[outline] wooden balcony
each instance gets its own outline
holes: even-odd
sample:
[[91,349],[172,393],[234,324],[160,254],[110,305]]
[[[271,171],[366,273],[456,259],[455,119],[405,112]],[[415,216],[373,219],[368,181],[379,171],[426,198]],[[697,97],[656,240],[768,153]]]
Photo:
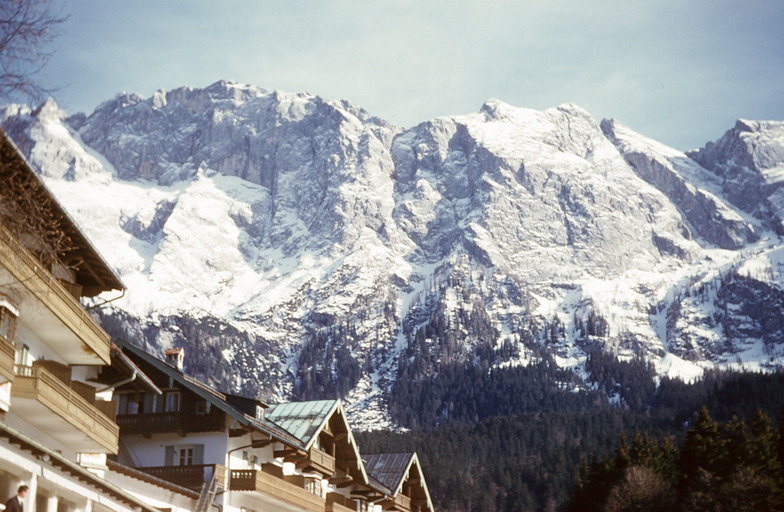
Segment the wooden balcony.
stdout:
[[336,458],[319,449],[312,447],[308,453],[308,458],[298,463],[298,466],[309,471],[315,471],[327,476],[331,476],[335,473],[336,467]]
[[324,512],[326,504],[324,499],[309,492],[303,487],[287,481],[261,470],[232,470],[230,487],[231,491],[254,491],[307,511],[318,512]]
[[399,492],[394,498],[392,505],[387,510],[391,510],[403,512],[411,512],[411,498]]
[[14,370],[15,350],[14,344],[9,341],[4,337],[0,335],[0,383],[8,381],[13,381],[15,374]]
[[350,507],[340,504],[336,502],[328,502],[326,505],[325,512],[354,512],[357,510],[355,504],[354,507]]
[[40,365],[35,367],[18,367],[11,391],[13,406],[13,412],[29,423],[45,432],[68,448],[78,452],[95,453],[117,453],[118,445],[119,427],[96,407],[49,370]]
[[21,302],[20,309],[24,313],[19,320],[24,324],[28,325],[41,339],[70,364],[110,364],[110,337],[82,307],[78,299],[73,296],[49,270],[14,238],[5,227],[0,225],[0,278],[17,282],[28,293],[20,293]]
[[218,464],[213,464],[209,465],[162,466],[135,468],[153,476],[177,485],[196,491],[200,490],[203,484],[209,482],[214,473],[222,487],[225,478],[226,470],[225,466]]
[[338,493],[331,492],[327,494],[325,512],[355,512],[357,509],[357,505],[355,501]]
[[197,414],[180,411],[153,413],[125,414],[117,415],[116,420],[123,435],[131,434],[176,433],[183,434],[201,432],[221,431],[225,430],[225,415],[219,408],[213,408],[208,414]]

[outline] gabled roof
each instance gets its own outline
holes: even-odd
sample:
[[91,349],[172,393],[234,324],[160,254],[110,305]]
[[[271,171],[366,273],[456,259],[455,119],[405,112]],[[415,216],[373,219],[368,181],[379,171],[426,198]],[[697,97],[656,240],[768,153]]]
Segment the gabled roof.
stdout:
[[32,165],[28,162],[11,138],[0,127],[0,179],[7,179],[15,173],[23,173],[33,186],[38,198],[45,198],[52,211],[59,220],[59,225],[65,234],[73,243],[74,248],[63,256],[63,261],[79,261],[76,282],[82,286],[82,295],[89,297],[95,296],[103,292],[113,290],[124,291],[125,287],[113,269],[109,266],[66,211],[57,201],[33,169]]
[[401,486],[415,455],[414,453],[381,453],[377,454],[366,454],[362,457],[367,471],[370,476],[389,490],[394,495]]
[[[380,453],[376,454],[364,454],[362,458],[370,478],[371,485],[384,493],[394,497],[401,491],[403,485],[407,479],[417,480],[417,486],[421,489],[419,497],[427,500],[428,510],[433,511],[432,501],[424,477],[421,470],[421,466],[416,453]],[[413,470],[415,474],[411,474]]]
[[[295,436],[304,446],[305,450],[309,450],[317,440],[320,433],[324,430],[333,437],[336,433],[341,433],[341,439],[336,442],[335,453],[338,460],[352,462],[354,478],[365,485],[369,482],[369,478],[361,458],[358,446],[348,423],[344,409],[340,400],[319,400],[317,401],[296,402],[271,405],[265,412],[265,418]],[[330,422],[334,423],[330,428]],[[340,428],[339,432],[334,431]]]
[[285,444],[298,448],[305,449],[298,439],[279,427],[266,421],[251,416],[229,403],[227,395],[221,393],[200,381],[185,374],[180,370],[172,366],[123,339],[116,339],[115,344],[128,354],[130,354],[164,374],[181,387],[193,393],[224,412],[239,424],[248,426],[271,437]]
[[162,392],[148,376],[113,342],[110,347],[111,351],[111,367],[115,368],[119,371],[120,367],[124,368],[127,372],[132,375],[134,380],[138,379],[141,386],[153,393],[160,395]]
[[316,439],[319,433],[339,405],[339,400],[321,400],[313,401],[285,403],[272,405],[265,412],[265,417],[293,435],[303,443],[307,450]]

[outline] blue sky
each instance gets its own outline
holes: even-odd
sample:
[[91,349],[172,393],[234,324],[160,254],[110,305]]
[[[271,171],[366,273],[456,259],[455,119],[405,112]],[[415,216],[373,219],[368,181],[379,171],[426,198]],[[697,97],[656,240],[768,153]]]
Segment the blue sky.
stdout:
[[331,99],[346,99],[391,122],[407,127],[437,116],[476,112],[487,98],[497,98],[516,106],[543,109],[571,101],[585,108],[598,120],[611,116],[642,133],[680,149],[691,149],[721,136],[739,118],[784,120],[784,4],[781,0],[537,1],[446,1],[186,0],[73,0],[63,7],[69,18],[56,42],[56,51],[43,76],[46,84],[60,88],[55,97],[67,113],[90,112],[100,103],[123,91],[150,96],[155,90],[184,86],[203,87],[223,78],[267,88],[312,93]]

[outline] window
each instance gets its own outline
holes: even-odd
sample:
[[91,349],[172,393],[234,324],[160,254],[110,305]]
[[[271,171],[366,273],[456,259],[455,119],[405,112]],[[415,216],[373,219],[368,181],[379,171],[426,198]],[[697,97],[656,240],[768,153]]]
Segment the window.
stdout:
[[305,487],[306,491],[317,496],[321,496],[322,483],[322,479],[306,478],[305,481]]
[[143,411],[145,401],[144,398],[144,394],[134,393],[124,393],[119,395],[118,396],[118,414],[138,414]]
[[165,392],[165,412],[174,412],[180,410],[180,392],[176,391]]
[[171,445],[165,447],[165,466],[179,466],[202,465],[204,462],[204,444],[191,444],[189,445]]
[[0,335],[8,341],[13,343],[17,318],[10,310],[5,307],[0,307]]
[[209,413],[210,409],[208,402],[205,400],[199,400],[195,402],[195,414],[200,415],[205,415]]
[[30,364],[30,358],[29,347],[25,344],[22,348],[20,354],[19,361],[19,365],[22,366],[29,366]]
[[194,464],[194,446],[180,446],[178,450],[178,466],[189,466]]

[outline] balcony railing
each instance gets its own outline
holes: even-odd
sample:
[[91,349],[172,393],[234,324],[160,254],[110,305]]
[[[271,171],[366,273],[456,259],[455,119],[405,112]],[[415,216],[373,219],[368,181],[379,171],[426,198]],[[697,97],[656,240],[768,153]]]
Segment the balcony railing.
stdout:
[[217,431],[222,431],[225,427],[225,420],[224,413],[215,407],[209,414],[197,414],[180,411],[153,413],[123,414],[117,415],[116,420],[123,434],[141,434],[174,432],[187,433]]
[[[106,449],[109,453],[117,453],[118,445],[119,427],[96,407],[71,388],[48,370],[42,367],[17,366],[17,371],[11,393],[13,399],[32,399],[44,405],[56,415],[58,421],[64,420],[73,427],[85,434]],[[32,423],[41,422],[45,427],[50,418],[37,417],[26,419]],[[46,429],[53,437],[57,436],[57,430],[50,422]]]
[[218,464],[210,465],[195,465],[173,466],[143,467],[137,469],[151,475],[188,489],[196,490],[200,490],[203,484],[209,482],[215,473],[217,479],[221,484],[225,479],[226,470],[225,466]]
[[331,475],[335,473],[336,465],[336,461],[334,457],[319,449],[315,448],[311,448],[308,453],[308,459],[302,464],[305,468],[319,472],[325,475]]
[[14,344],[9,341],[4,337],[0,335],[0,375],[8,381],[13,381],[15,374],[14,370],[15,348]]
[[399,492],[394,498],[394,507],[391,509],[394,510],[404,512],[411,512],[411,498]]
[[17,281],[23,284],[32,295],[42,303],[66,326],[107,364],[110,360],[110,337],[82,307],[77,299],[53,276],[51,272],[14,238],[4,226],[0,225],[0,260]]
[[326,504],[324,499],[307,491],[305,488],[284,480],[261,470],[231,470],[230,490],[235,491],[254,491],[266,495],[307,511],[318,512],[324,512]]
[[325,512],[355,512],[357,509],[357,505],[355,501],[338,493],[331,492],[327,494]]
[[325,512],[354,512],[357,510],[356,505],[350,507],[340,504],[336,502],[328,502],[326,505]]

